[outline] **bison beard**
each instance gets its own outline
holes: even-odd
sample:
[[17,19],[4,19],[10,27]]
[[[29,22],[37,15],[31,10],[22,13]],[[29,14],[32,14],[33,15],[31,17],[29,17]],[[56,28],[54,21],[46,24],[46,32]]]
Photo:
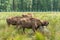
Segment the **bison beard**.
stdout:
[[[48,27],[49,22],[45,20],[44,19],[42,23],[41,21],[42,25],[40,27],[40,32],[43,33],[43,34],[48,32],[47,25]],[[45,29],[46,29],[46,30],[45,31]]]

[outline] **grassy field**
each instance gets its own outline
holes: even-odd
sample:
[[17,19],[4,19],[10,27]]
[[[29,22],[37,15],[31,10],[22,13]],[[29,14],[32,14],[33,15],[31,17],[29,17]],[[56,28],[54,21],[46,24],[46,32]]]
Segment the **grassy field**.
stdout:
[[[6,18],[13,16],[20,16],[24,13],[29,13],[27,12],[0,12],[0,40],[60,40],[60,13],[59,15],[60,12],[33,12],[34,16],[35,17],[40,19],[41,20],[48,20],[49,22],[48,29],[50,30],[51,34],[49,37],[49,39],[47,39],[45,35],[44,37],[41,33],[37,32],[35,34],[31,34],[31,31],[33,30],[27,29],[26,30],[26,34],[22,34],[22,30],[23,29],[19,30],[19,33],[18,30],[15,29],[14,26],[10,25],[12,26],[8,27],[6,22]],[[48,34],[47,32],[46,34]]]

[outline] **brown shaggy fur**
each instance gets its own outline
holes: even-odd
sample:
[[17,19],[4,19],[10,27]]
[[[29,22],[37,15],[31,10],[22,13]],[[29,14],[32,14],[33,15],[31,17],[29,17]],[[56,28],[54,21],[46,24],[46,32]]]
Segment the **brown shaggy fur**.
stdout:
[[6,19],[8,26],[11,25],[16,25],[17,21],[21,18],[23,17],[17,16],[15,17],[10,17]]
[[28,17],[20,19],[17,23],[17,27],[19,24],[23,29],[24,33],[25,32],[25,28],[32,29],[35,33],[35,29],[36,30],[42,25],[41,21],[35,18],[29,18]]
[[[27,28],[32,29],[35,33],[35,29],[36,31],[39,27],[43,26],[47,26],[49,23],[50,22],[46,21],[41,22],[39,19],[33,18],[31,17],[33,16],[23,15],[21,16],[23,17],[18,16],[12,17],[6,19],[8,25],[16,25],[17,28],[20,28],[18,27],[19,25],[23,28],[23,32],[25,32],[25,28]],[[29,15],[30,15],[30,14],[29,13]]]
[[33,16],[33,14],[29,13],[28,14],[24,14],[21,16],[26,17],[32,18]]
[[16,25],[18,28],[19,24],[23,29],[24,32],[25,28],[32,28],[34,32],[35,32],[35,31],[41,24],[40,20],[38,20],[35,18],[23,17],[10,17],[12,18],[7,18],[7,20],[6,20],[8,25]]

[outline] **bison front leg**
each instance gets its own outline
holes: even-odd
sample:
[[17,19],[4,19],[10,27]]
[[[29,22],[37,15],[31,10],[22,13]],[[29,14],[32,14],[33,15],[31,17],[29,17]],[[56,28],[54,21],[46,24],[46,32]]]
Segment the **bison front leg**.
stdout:
[[15,29],[18,29],[18,25],[17,26],[16,24]]
[[34,32],[35,34],[35,27],[32,27],[32,29]]
[[20,29],[19,26],[20,25],[16,25],[15,29],[17,29],[19,33],[19,29]]
[[23,26],[23,33],[25,33],[25,28]]

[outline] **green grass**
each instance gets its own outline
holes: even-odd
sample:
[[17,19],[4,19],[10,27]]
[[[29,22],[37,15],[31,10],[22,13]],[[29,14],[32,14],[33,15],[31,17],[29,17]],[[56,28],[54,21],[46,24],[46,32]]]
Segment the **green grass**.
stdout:
[[[49,22],[48,29],[50,30],[51,34],[49,37],[49,39],[45,36],[38,32],[34,34],[31,34],[31,31],[33,30],[26,29],[26,34],[22,34],[22,28],[19,33],[18,30],[15,29],[14,26],[10,25],[12,26],[8,27],[6,22],[6,18],[13,16],[20,16],[24,13],[29,13],[27,12],[0,12],[0,40],[13,40],[11,39],[16,40],[60,40],[60,12],[30,12],[34,14],[34,17],[39,18],[41,20],[48,20]],[[47,32],[46,34],[48,34]]]

